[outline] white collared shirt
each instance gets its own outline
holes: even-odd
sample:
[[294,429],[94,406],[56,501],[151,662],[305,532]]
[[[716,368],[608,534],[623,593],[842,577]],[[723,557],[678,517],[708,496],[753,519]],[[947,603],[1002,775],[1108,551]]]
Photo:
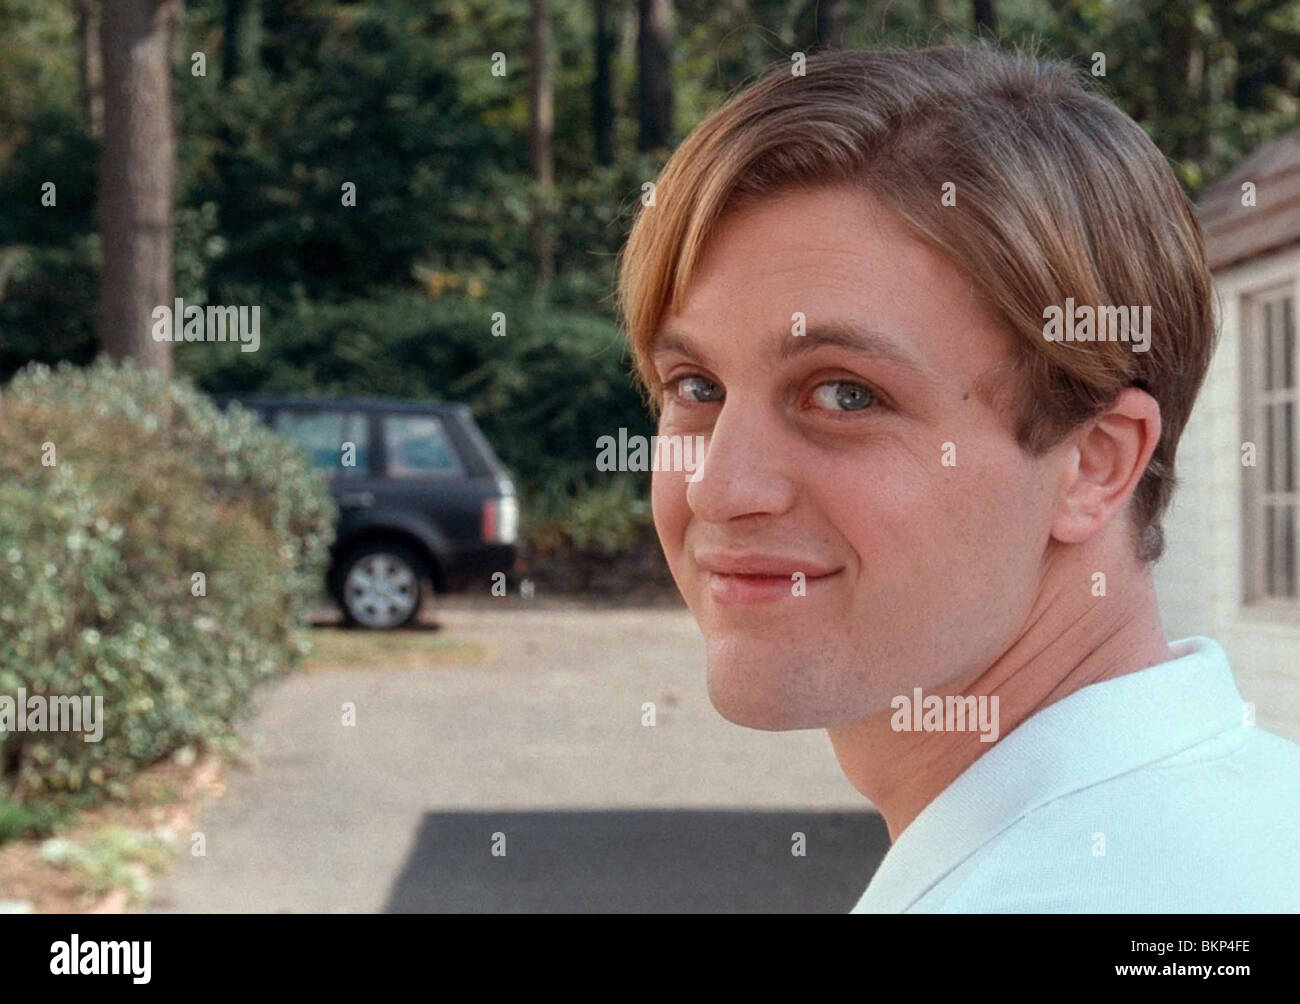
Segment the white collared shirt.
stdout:
[[1210,638],[1194,636],[1171,643],[1171,661],[1081,689],[1029,717],[983,754],[914,819],[889,850],[852,913],[1079,912],[1300,912],[1300,746],[1253,725],[1223,649]]

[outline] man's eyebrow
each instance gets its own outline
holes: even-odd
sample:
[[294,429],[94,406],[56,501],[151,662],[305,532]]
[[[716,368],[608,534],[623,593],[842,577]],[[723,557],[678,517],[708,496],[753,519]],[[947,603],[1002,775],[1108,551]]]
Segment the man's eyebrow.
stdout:
[[664,328],[654,339],[651,345],[649,354],[653,357],[674,352],[693,358],[701,358],[702,354],[692,343],[687,335],[673,328]]
[[928,371],[897,338],[883,332],[850,324],[833,322],[809,325],[804,335],[786,334],[781,340],[778,355],[783,361],[822,347],[839,347],[892,362],[919,375],[929,377]]
[[[934,382],[934,376],[897,338],[883,332],[843,322],[824,322],[810,325],[802,335],[796,335],[787,330],[780,332],[774,339],[779,360],[787,360],[823,347],[839,347],[891,362],[929,381]],[[672,327],[663,329],[652,345],[650,351],[651,357],[673,352],[705,361],[703,353],[684,332]]]

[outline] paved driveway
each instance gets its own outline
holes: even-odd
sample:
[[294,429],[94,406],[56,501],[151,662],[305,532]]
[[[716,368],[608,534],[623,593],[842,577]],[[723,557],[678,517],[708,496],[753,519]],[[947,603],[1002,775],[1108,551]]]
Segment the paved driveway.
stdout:
[[[825,732],[763,733],[732,726],[713,712],[704,689],[702,644],[689,614],[677,609],[596,610],[485,602],[442,609],[436,617],[445,636],[487,644],[492,654],[479,664],[408,670],[374,667],[296,675],[265,696],[252,730],[262,738],[253,769],[230,771],[226,795],[206,806],[200,822],[208,855],[183,858],[157,888],[153,910],[186,912],[455,911],[847,911],[888,846],[884,827],[839,772]],[[657,725],[642,726],[642,704],[656,703]],[[356,726],[340,723],[345,701],[356,705]],[[805,835],[806,855],[790,853],[797,832]]]

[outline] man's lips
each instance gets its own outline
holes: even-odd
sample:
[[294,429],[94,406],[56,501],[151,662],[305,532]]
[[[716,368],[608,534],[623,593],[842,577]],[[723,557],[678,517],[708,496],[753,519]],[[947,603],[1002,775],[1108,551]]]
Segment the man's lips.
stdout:
[[[707,573],[711,596],[718,603],[731,604],[769,603],[784,598],[798,598],[818,583],[839,574],[844,569],[798,558],[756,554],[739,554],[707,552],[696,556],[696,564]],[[802,584],[796,577],[796,572],[803,574]],[[803,587],[796,591],[797,584]]]

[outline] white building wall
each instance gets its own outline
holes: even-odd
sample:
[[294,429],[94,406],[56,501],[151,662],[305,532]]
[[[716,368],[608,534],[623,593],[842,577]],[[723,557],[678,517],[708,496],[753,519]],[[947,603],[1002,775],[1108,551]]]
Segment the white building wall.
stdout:
[[1289,280],[1296,283],[1300,295],[1300,247],[1294,247],[1225,269],[1214,277],[1221,321],[1220,342],[1205,383],[1179,445],[1177,468],[1180,483],[1165,521],[1167,551],[1153,569],[1166,631],[1171,640],[1195,634],[1212,636],[1224,646],[1235,668],[1238,684],[1247,701],[1255,702],[1258,723],[1300,742],[1300,611],[1293,618],[1254,610],[1244,605],[1243,558],[1241,369],[1242,365],[1242,297]]

